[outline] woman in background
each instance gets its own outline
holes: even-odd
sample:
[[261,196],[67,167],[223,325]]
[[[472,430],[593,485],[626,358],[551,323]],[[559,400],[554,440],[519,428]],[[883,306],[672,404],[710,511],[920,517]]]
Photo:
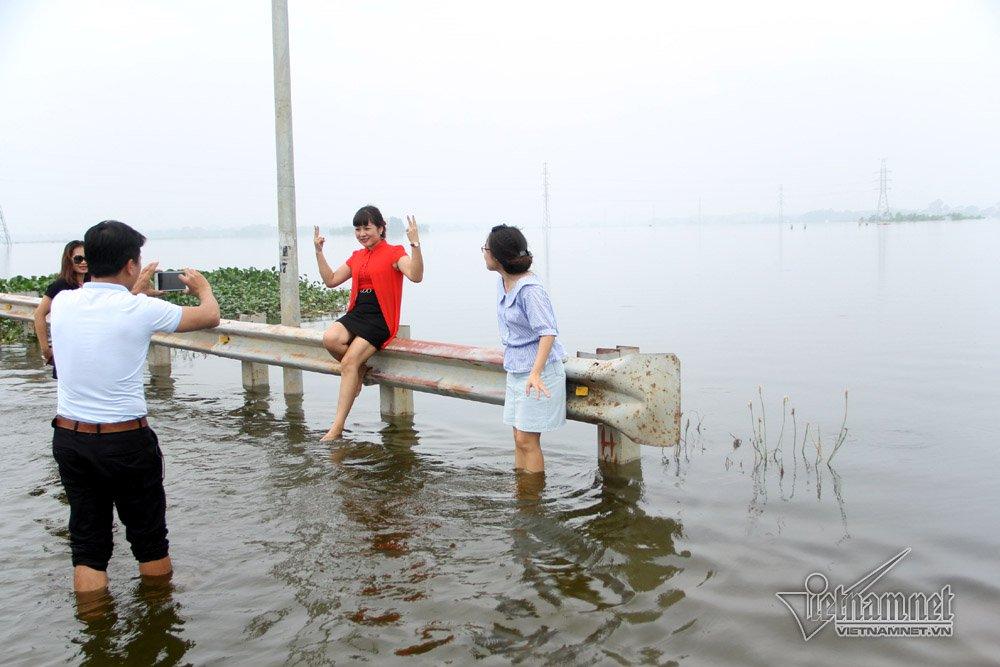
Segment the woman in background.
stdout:
[[487,269],[500,274],[497,283],[497,315],[507,375],[503,422],[512,427],[515,446],[515,470],[530,473],[544,473],[544,460],[540,444],[540,433],[556,430],[566,422],[566,378],[564,366],[565,352],[557,338],[558,330],[551,302],[545,289],[538,277],[529,271],[532,261],[525,237],[518,228],[505,225],[493,227],[482,250]]
[[342,435],[348,414],[361,388],[365,362],[392,341],[399,329],[403,276],[418,284],[423,278],[424,265],[415,218],[408,215],[406,232],[413,255],[409,257],[402,245],[390,245],[386,239],[386,223],[378,207],[367,205],[358,210],[353,219],[356,240],[363,247],[356,251],[335,271],[331,268],[323,254],[324,239],[318,227],[314,227],[314,243],[319,271],[325,286],[336,287],[350,279],[352,283],[348,311],[324,333],[323,342],[326,349],[341,363],[341,379],[336,416],[331,427],[321,440],[339,439]]
[[66,245],[62,254],[61,269],[58,278],[47,287],[34,314],[34,327],[39,346],[46,364],[53,364],[53,378],[57,377],[53,357],[53,352],[49,342],[46,324],[46,318],[50,312],[52,301],[61,291],[69,289],[77,289],[89,280],[88,269],[83,242],[78,240],[73,240]]

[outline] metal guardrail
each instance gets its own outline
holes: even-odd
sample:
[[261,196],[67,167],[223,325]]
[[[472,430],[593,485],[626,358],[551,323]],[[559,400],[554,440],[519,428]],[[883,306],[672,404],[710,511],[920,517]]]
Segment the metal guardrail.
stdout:
[[[645,354],[631,351],[635,348],[617,348],[618,358],[607,358],[607,353],[567,359],[567,418],[607,426],[620,431],[635,443],[656,446],[674,446],[680,439],[680,362],[674,354]],[[370,360],[366,383],[496,404],[504,403],[506,375],[502,365],[503,350],[399,338]],[[151,340],[156,345],[199,352],[244,361],[338,375],[341,367],[322,346],[322,331],[242,321],[223,320],[215,329],[179,334],[156,333]],[[0,293],[0,317],[31,321],[39,298]]]

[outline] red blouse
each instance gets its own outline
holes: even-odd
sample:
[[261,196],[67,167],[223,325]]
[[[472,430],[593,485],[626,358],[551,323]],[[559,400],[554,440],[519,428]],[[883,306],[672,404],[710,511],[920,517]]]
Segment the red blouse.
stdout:
[[[389,244],[383,240],[372,249],[362,248],[354,252],[346,261],[352,272],[352,283],[348,311],[353,310],[360,289],[369,288],[374,290],[390,334],[382,348],[389,344],[398,333],[400,317],[403,274],[393,266],[406,252],[403,246]],[[369,283],[362,286],[362,282]]]
[[371,278],[371,275],[366,266],[362,266],[359,271],[357,277],[358,286],[359,290],[374,289],[374,285]]

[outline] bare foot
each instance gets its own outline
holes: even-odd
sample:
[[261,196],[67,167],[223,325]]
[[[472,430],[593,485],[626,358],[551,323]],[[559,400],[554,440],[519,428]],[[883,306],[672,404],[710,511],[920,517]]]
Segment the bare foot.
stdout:
[[331,428],[320,440],[321,442],[332,441],[341,439],[343,430],[341,429]]

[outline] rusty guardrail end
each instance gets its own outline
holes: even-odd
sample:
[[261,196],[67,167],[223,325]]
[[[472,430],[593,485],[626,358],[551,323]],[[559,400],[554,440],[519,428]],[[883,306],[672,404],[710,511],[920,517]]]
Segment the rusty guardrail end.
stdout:
[[677,445],[680,437],[680,364],[676,355],[667,353],[657,354],[639,353],[635,347],[620,346],[615,348],[600,348],[594,353],[580,352],[566,363],[568,387],[567,412],[571,418],[598,424],[612,424],[630,439],[643,445],[664,447]]

